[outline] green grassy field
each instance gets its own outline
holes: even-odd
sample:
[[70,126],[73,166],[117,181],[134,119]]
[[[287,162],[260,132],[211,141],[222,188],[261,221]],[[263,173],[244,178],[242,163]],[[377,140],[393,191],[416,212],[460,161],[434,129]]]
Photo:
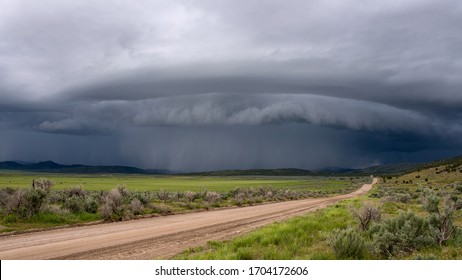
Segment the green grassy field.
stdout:
[[10,187],[17,188],[26,188],[30,187],[32,180],[42,177],[49,179],[54,183],[53,189],[58,190],[66,189],[80,184],[86,190],[109,190],[119,185],[125,185],[128,190],[133,191],[153,191],[157,190],[176,191],[200,191],[204,189],[211,191],[224,192],[238,187],[242,188],[253,187],[270,186],[274,188],[289,188],[293,190],[311,190],[315,191],[330,190],[337,190],[351,186],[352,182],[362,182],[361,178],[354,178],[300,177],[219,177],[185,176],[168,176],[109,174],[98,174],[86,175],[64,174],[27,173],[19,172],[0,172],[0,188]]

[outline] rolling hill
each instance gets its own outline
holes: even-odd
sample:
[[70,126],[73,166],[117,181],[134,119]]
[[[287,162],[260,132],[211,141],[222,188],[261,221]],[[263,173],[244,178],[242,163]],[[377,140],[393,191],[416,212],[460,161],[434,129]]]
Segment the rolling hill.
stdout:
[[378,165],[360,169],[350,169],[338,167],[329,167],[315,171],[302,169],[292,168],[269,169],[225,170],[187,173],[161,169],[144,169],[128,166],[93,166],[77,164],[67,165],[60,164],[52,161],[46,161],[35,163],[26,163],[18,161],[8,161],[0,162],[0,170],[10,170],[34,172],[59,173],[89,174],[102,173],[139,174],[169,174],[195,176],[338,176],[361,176],[378,175],[397,176],[426,169],[440,166],[444,166],[449,169],[455,169],[462,165],[462,156],[438,160],[425,163],[401,163]]
[[47,161],[36,163],[22,163],[14,161],[7,161],[3,162],[0,162],[0,170],[7,170],[24,171],[35,172],[58,173],[74,173],[83,174],[106,173],[135,174],[168,174],[173,173],[167,170],[157,169],[142,169],[134,167],[126,166],[92,166],[76,164],[70,165],[64,165],[56,163],[52,161]]

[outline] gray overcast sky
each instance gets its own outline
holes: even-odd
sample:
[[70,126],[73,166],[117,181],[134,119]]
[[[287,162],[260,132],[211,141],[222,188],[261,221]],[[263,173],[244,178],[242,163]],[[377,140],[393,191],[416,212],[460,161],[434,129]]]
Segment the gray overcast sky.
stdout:
[[232,168],[262,168],[295,167],[313,169],[329,166],[359,167],[388,162],[421,161],[462,154],[462,2],[457,0],[359,1],[347,0],[289,1],[277,0],[117,1],[0,0],[0,160],[18,160],[29,161],[52,160],[64,163],[119,164],[190,171]]

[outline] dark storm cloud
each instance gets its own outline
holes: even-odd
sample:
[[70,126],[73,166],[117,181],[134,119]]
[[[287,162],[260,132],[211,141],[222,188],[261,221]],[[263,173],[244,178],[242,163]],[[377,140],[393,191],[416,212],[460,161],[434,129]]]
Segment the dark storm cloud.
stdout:
[[[79,1],[74,3],[48,0],[39,2],[3,1],[0,7],[0,127],[6,136],[0,144],[10,150],[0,152],[0,159],[18,159],[13,155],[32,142],[40,150],[33,158],[52,159],[46,155],[52,147],[61,150],[59,160],[71,159],[94,140],[94,145],[104,145],[102,139],[109,142],[105,158],[107,162],[136,164],[179,169],[213,169],[231,167],[319,167],[327,165],[343,165],[358,166],[387,161],[419,159],[462,152],[462,80],[462,38],[459,28],[462,24],[462,4],[458,1],[342,1],[210,1]],[[90,153],[83,153],[88,162],[99,163]],[[195,158],[202,158],[204,163],[194,168]],[[351,161],[352,152],[365,153]],[[66,150],[71,144],[80,148]],[[339,139],[347,139],[348,146]],[[28,134],[27,139],[16,139]]]
[[[196,95],[128,101],[99,101],[78,106],[73,117],[77,119],[84,118],[98,120],[104,120],[107,124],[112,122],[132,126],[183,125],[257,125],[280,124],[295,122],[306,123],[324,126],[340,127],[355,130],[386,132],[413,132],[418,134],[437,133],[446,126],[438,120],[432,120],[424,115],[414,111],[398,109],[390,106],[372,102],[302,94],[254,94],[250,96],[225,94],[206,94],[204,95]],[[55,122],[58,127],[67,123],[72,126],[71,120],[67,119]],[[46,122],[46,127],[55,123]]]
[[462,96],[459,92],[462,85],[459,80],[449,81],[435,77],[427,78],[423,77],[408,81],[395,81],[389,72],[372,69],[350,72],[346,69],[338,69],[333,65],[329,65],[330,61],[285,61],[283,62],[251,62],[231,63],[224,65],[212,64],[184,65],[180,67],[163,69],[143,69],[129,73],[119,74],[112,78],[72,89],[67,95],[79,100],[136,100],[179,95],[189,95],[209,93],[281,94],[279,93],[320,95],[375,102],[406,109],[434,111],[441,113],[459,112],[462,105]]

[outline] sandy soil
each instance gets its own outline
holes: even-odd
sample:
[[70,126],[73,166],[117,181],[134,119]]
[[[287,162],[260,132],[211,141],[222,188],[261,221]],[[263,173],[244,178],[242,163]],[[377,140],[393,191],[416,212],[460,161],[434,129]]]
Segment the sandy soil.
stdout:
[[319,209],[344,199],[361,195],[367,192],[378,179],[374,178],[373,183],[364,185],[353,193],[326,198],[300,200],[246,207],[152,218],[122,222],[101,224],[81,227],[58,229],[39,232],[0,237],[0,259],[144,259],[150,259],[169,258],[188,248],[204,244],[208,241],[228,239],[270,223]]

